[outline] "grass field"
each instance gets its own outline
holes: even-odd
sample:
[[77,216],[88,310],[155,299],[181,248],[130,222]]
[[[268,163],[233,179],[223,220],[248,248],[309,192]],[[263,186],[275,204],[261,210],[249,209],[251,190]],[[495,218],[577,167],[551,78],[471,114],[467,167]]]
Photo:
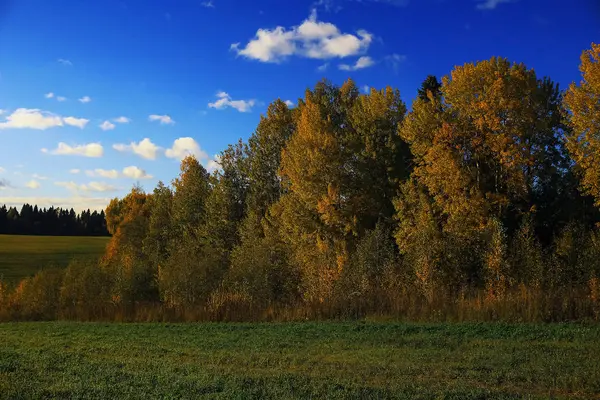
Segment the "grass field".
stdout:
[[529,325],[483,324],[429,325],[382,323],[207,324],[107,324],[54,322],[50,323],[0,323],[0,398],[20,399],[41,398],[240,398],[380,398],[435,399],[600,398],[600,326],[578,325]]
[[99,257],[103,252],[108,241],[108,237],[78,237],[44,236],[0,235],[0,279],[14,283],[24,277],[32,275],[40,269],[51,266],[65,267],[73,257]]

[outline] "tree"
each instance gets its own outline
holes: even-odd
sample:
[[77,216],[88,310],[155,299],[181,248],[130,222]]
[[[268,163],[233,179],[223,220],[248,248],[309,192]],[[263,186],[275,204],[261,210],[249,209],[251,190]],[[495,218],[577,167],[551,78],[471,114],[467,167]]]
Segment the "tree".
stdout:
[[118,302],[129,304],[135,301],[156,299],[158,297],[154,271],[143,251],[143,241],[147,235],[150,215],[151,196],[145,193],[140,186],[136,186],[122,199],[114,199],[109,205],[106,212],[113,235],[108,243],[103,262],[112,275],[115,284],[114,295]]
[[[400,136],[410,144],[415,164],[413,178],[417,186],[434,204],[435,225],[440,226],[446,247],[447,272],[463,283],[480,284],[484,275],[482,269],[490,235],[486,234],[490,222],[495,218],[511,234],[519,225],[519,221],[526,215],[541,207],[548,208],[550,197],[560,195],[555,189],[566,173],[569,162],[561,139],[563,127],[559,114],[561,98],[559,88],[548,79],[538,79],[533,71],[520,64],[511,64],[507,59],[493,58],[487,61],[456,67],[450,76],[444,78],[439,98],[430,96],[427,101],[418,98],[400,130]],[[422,228],[416,223],[419,212],[409,215],[404,212],[399,221],[402,234],[412,237],[408,230]],[[400,240],[399,244],[404,251],[414,251],[414,247]],[[411,202],[406,198],[398,204]],[[471,250],[456,253],[457,249]],[[430,229],[426,224],[422,229]]]
[[596,205],[600,207],[600,44],[592,44],[591,49],[584,51],[581,57],[580,69],[583,79],[578,86],[573,83],[567,92],[564,102],[566,107],[570,113],[566,115],[573,131],[567,136],[567,146],[572,157],[575,161],[581,177],[581,186],[584,192],[594,197],[596,201]]
[[421,86],[418,90],[418,98],[424,101],[428,102],[431,95],[435,99],[440,95],[441,91],[441,84],[438,80],[436,76],[430,74],[423,82]]
[[151,212],[148,224],[148,231],[143,241],[143,251],[153,265],[153,269],[157,272],[159,267],[169,258],[173,227],[172,224],[172,214],[173,194],[171,190],[164,185],[162,181],[160,180],[152,195],[150,204]]

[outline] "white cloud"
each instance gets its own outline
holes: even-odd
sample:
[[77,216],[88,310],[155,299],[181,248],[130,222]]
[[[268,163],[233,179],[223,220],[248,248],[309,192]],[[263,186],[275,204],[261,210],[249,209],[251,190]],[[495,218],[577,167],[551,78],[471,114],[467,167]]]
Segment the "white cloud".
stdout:
[[289,107],[293,107],[294,106],[294,102],[290,100],[286,100],[284,103]]
[[74,126],[83,129],[89,121],[88,119],[71,117],[67,117],[62,120],[68,125]]
[[322,65],[317,68],[317,71],[322,72],[326,71],[328,69],[329,63],[326,63]]
[[66,59],[64,59],[60,58],[56,61],[65,66],[72,66],[73,64],[70,60]]
[[50,92],[44,95],[45,98],[50,99],[55,98],[57,101],[62,102],[66,101],[67,99],[67,98],[63,96],[58,96],[54,94],[56,93]]
[[114,117],[113,122],[124,124],[125,123],[129,123],[131,120],[128,118],[123,116],[119,116],[121,117],[115,118]]
[[218,92],[217,94],[218,100],[213,103],[209,103],[207,107],[218,109],[220,110],[229,107],[233,108],[241,112],[249,112],[255,104],[255,100],[233,100],[229,94],[225,92]]
[[34,180],[30,180],[32,181],[27,182],[25,186],[28,188],[33,189],[37,189],[41,186],[40,183]]
[[338,65],[340,70],[349,71],[354,71],[362,69],[367,68],[374,65],[375,63],[371,57],[367,56],[361,56],[354,65],[342,64]]
[[364,85],[363,87],[362,85],[362,89],[363,93],[367,94],[370,93],[371,89],[368,85]]
[[373,35],[365,30],[358,30],[355,35],[341,32],[334,24],[318,21],[316,12],[314,9],[310,16],[300,25],[289,29],[279,26],[273,29],[258,29],[255,38],[249,41],[244,48],[240,48],[240,43],[231,44],[231,48],[239,55],[264,62],[277,62],[294,55],[301,57],[316,59],[342,58],[361,54],[367,51],[373,39]]
[[63,119],[57,115],[37,109],[33,109],[19,108],[11,114],[7,116],[5,121],[0,123],[0,129],[19,128],[25,128],[43,130],[54,127],[63,126]]
[[213,171],[221,169],[220,159],[220,155],[217,154],[211,159],[206,163],[206,168],[208,172],[213,172]]
[[201,3],[202,6],[208,8],[215,8],[215,5],[214,5],[212,0],[208,0]]
[[175,122],[170,116],[166,115],[156,115],[154,114],[149,116],[149,120],[152,121],[160,121],[161,124],[175,124]]
[[124,168],[121,173],[115,169],[109,170],[102,169],[86,170],[85,172],[87,176],[92,177],[100,177],[108,179],[126,178],[141,179],[150,179],[154,177],[146,173],[146,171],[142,169],[135,166],[130,166]]
[[44,148],[42,152],[51,154],[56,155],[75,155],[96,158],[103,156],[103,146],[99,143],[92,143],[83,145],[79,145],[71,146],[61,141],[58,145],[57,149],[50,151]]
[[88,170],[85,172],[87,176],[92,177],[101,177],[111,179],[116,179],[120,176],[118,171],[114,169],[110,170],[100,169],[96,169],[94,170]]
[[68,209],[72,208],[77,212],[89,209],[93,211],[97,211],[104,210],[110,202],[111,198],[105,198],[89,197],[78,195],[73,196],[63,197],[39,197],[35,196],[27,197],[3,197],[1,201],[9,207],[20,207],[24,204],[35,204],[42,208],[59,207]]
[[102,130],[106,131],[109,130],[113,130],[116,126],[116,125],[107,120],[100,125],[99,126]]
[[179,138],[174,141],[173,146],[165,151],[165,155],[169,158],[174,158],[180,160],[184,158],[189,155],[193,155],[199,160],[204,160],[209,158],[206,152],[200,148],[199,144],[191,137],[182,137],[184,138]]
[[43,130],[55,127],[61,127],[65,125],[75,126],[83,129],[89,120],[81,118],[69,117],[64,117],[48,112],[37,109],[33,109],[19,108],[11,114],[6,116],[4,121],[0,123],[0,129],[32,129]]
[[135,166],[128,166],[130,167],[125,167],[122,172],[122,176],[134,179],[149,179],[153,178],[153,176],[146,173],[146,171]]
[[0,173],[4,173],[6,170],[4,168],[0,167]]
[[68,173],[74,174],[78,174],[80,173],[80,169],[72,169],[68,171],[70,172]]
[[124,144],[114,144],[113,147],[116,150],[122,152],[132,152],[138,155],[143,158],[151,160],[155,160],[157,153],[160,148],[153,143],[151,141],[149,138],[145,138],[138,143],[132,142],[128,145]]
[[82,103],[88,103],[92,101],[92,99],[88,96],[84,96],[81,98],[77,100],[81,102]]
[[510,3],[515,1],[517,0],[477,0],[480,2],[479,3],[476,8],[480,10],[493,10],[500,4],[506,3]]
[[35,179],[42,180],[47,180],[48,178],[48,177],[40,175],[36,173],[35,173],[31,176]]
[[87,184],[78,184],[72,181],[67,182],[55,182],[55,185],[62,187],[74,192],[110,192],[118,190],[115,186],[110,185],[103,182],[90,182]]
[[6,110],[2,109],[0,109],[0,115],[4,115],[2,114],[6,113]]

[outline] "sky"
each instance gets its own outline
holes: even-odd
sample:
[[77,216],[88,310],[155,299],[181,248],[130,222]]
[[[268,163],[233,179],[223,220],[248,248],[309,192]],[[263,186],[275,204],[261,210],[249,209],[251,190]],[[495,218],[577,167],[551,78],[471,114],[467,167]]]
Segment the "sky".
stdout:
[[179,160],[193,153],[209,171],[218,168],[218,154],[229,144],[250,137],[268,104],[278,98],[292,105],[323,77],[339,85],[351,77],[361,89],[396,87],[410,106],[422,81],[431,73],[439,77],[449,74],[454,66],[501,56],[534,69],[539,76],[549,76],[563,88],[580,79],[579,56],[593,41],[600,42],[600,1],[594,0],[273,0],[238,1],[232,0],[0,0],[0,204],[20,206],[24,203],[82,209],[103,209],[113,197],[122,197],[137,183],[150,192],[160,180],[168,184],[179,174]]

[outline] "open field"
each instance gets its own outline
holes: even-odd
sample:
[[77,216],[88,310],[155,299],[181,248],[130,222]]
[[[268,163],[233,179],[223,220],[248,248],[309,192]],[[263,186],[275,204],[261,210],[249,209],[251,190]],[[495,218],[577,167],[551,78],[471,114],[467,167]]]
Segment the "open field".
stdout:
[[423,398],[483,399],[488,398],[600,398],[600,369],[597,364],[600,347],[600,326],[586,325],[426,324],[366,323],[221,324],[109,324],[52,322],[48,323],[0,323],[0,398],[240,398]]
[[35,274],[39,269],[52,266],[59,267],[65,267],[73,257],[98,257],[103,253],[109,238],[105,237],[85,237],[51,236],[5,235],[0,235],[0,279],[10,282],[15,282],[24,277]]

